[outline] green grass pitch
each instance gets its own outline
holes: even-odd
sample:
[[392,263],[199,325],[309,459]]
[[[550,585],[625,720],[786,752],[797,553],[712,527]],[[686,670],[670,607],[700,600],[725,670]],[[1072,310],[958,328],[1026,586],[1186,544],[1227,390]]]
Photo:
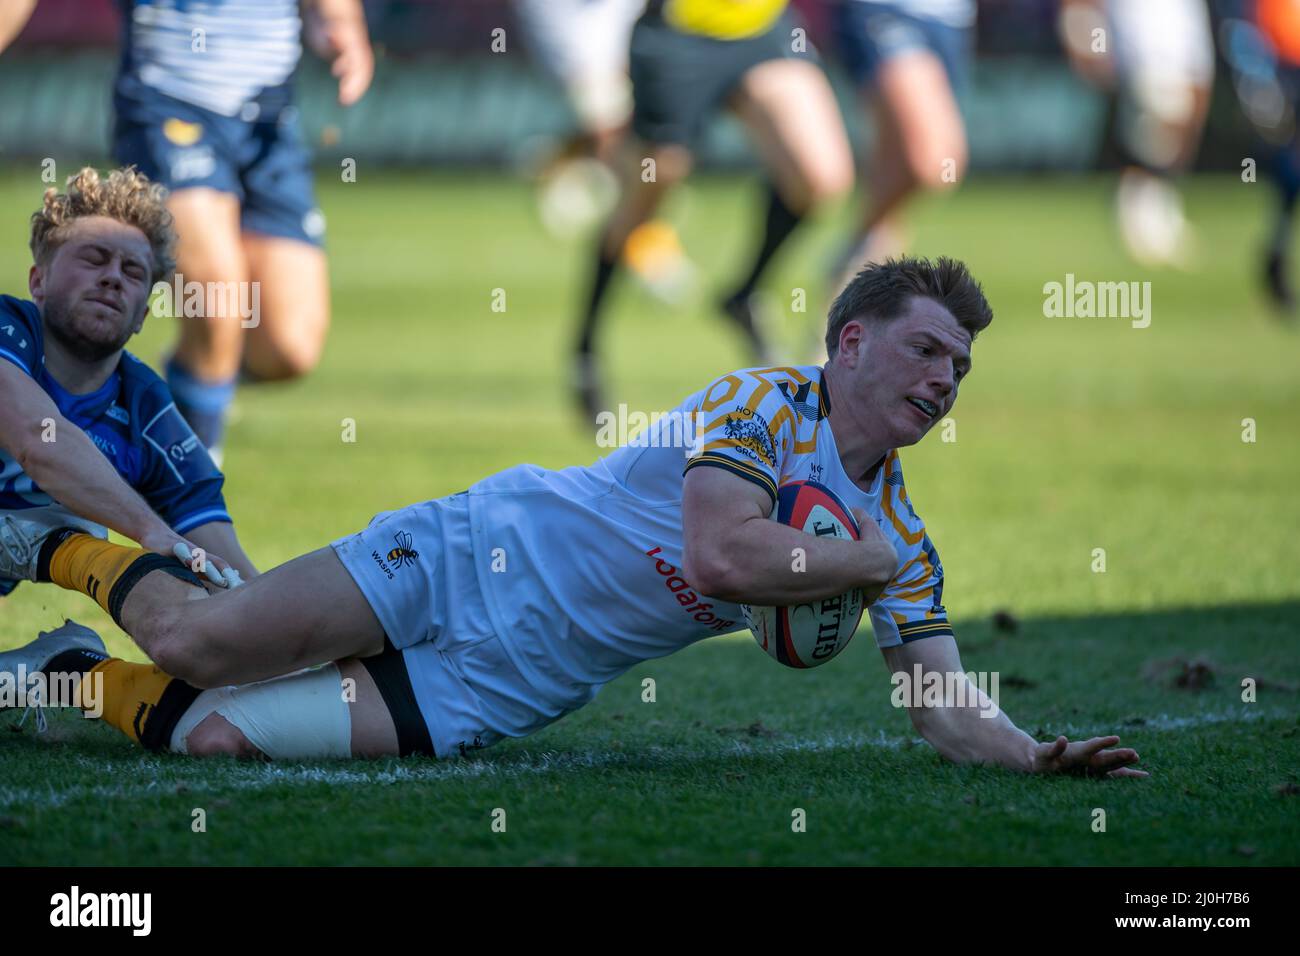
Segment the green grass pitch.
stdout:
[[[503,743],[470,759],[271,765],[144,755],[109,728],[60,713],[46,735],[0,731],[0,864],[608,864],[1300,864],[1300,575],[1299,337],[1269,317],[1252,283],[1268,187],[1209,177],[1189,185],[1189,212],[1203,243],[1195,272],[1142,272],[1119,252],[1106,179],[978,181],[916,209],[915,250],[965,258],[985,284],[998,319],[976,345],[951,444],[934,434],[902,455],[910,493],[945,562],[945,596],[967,669],[1001,672],[1002,707],[1032,735],[1119,733],[1154,775],[1145,782],[1042,778],[943,763],[889,703],[889,682],[868,628],[829,666],[803,674],[776,666],[741,632],[635,668],[582,710],[529,739]],[[563,388],[568,326],[587,268],[587,243],[550,241],[537,224],[529,188],[511,180],[371,172],[354,184],[320,183],[329,225],[335,323],[321,369],[298,385],[242,390],[227,452],[228,499],[250,553],[264,569],[364,525],[375,512],[458,491],[485,474],[524,460],[555,467],[596,458]],[[707,283],[679,310],[657,304],[629,282],[618,286],[606,342],[618,399],[639,410],[662,409],[746,359],[709,306],[749,254],[759,219],[753,182],[699,178],[671,207]],[[823,312],[823,271],[852,215],[847,208],[801,235],[768,279],[795,344]],[[84,597],[27,584],[0,605],[0,648],[23,643],[68,615],[100,629],[114,652],[139,659],[139,651]],[[1076,279],[1152,281],[1152,325],[1134,330],[1126,319],[1044,318],[1043,283]],[[35,165],[0,176],[0,291],[26,294],[26,219],[43,189]],[[155,364],[172,335],[168,320],[153,319],[133,350]],[[1206,661],[1211,679],[1202,688],[1178,687],[1174,659]],[[1000,608],[1020,619],[1014,634],[990,625]],[[1242,677],[1259,679],[1258,701],[1242,703]],[[808,313],[790,313],[793,289],[807,289]],[[643,678],[655,678],[657,701],[641,702]],[[1092,832],[1093,809],[1106,809],[1106,833]],[[794,809],[806,811],[806,833],[791,832]],[[494,809],[506,810],[506,833],[491,830]],[[505,289],[506,312],[492,312],[493,289]],[[206,810],[206,832],[191,831],[194,809]],[[342,442],[343,419],[356,421],[356,442]],[[1105,549],[1105,573],[1092,571],[1094,548]],[[1242,441],[1245,418],[1256,421],[1256,442]]]

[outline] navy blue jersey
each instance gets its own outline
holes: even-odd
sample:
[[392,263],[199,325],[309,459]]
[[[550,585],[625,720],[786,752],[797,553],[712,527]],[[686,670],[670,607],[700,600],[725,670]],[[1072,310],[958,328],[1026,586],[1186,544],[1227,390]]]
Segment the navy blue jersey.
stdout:
[[[176,408],[165,382],[136,357],[124,352],[116,370],[101,388],[90,394],[74,395],[62,388],[45,370],[42,321],[34,303],[0,294],[0,359],[12,363],[32,378],[49,394],[65,418],[84,430],[122,476],[169,526],[180,534],[211,521],[231,521],[222,495],[223,475]],[[0,448],[0,511],[14,511],[49,505],[54,501],[26,475],[11,454]]]

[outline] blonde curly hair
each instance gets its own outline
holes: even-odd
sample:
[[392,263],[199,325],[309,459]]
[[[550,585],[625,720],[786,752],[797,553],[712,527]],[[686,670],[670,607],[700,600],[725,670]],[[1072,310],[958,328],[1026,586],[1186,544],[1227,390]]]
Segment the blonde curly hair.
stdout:
[[30,246],[35,263],[44,265],[66,238],[68,228],[75,219],[92,216],[106,216],[140,229],[149,241],[153,258],[151,284],[169,275],[174,268],[176,236],[172,217],[165,205],[166,191],[132,166],[113,170],[104,181],[93,167],[85,167],[67,180],[67,193],[59,193],[53,186],[45,191],[42,208],[32,214]]

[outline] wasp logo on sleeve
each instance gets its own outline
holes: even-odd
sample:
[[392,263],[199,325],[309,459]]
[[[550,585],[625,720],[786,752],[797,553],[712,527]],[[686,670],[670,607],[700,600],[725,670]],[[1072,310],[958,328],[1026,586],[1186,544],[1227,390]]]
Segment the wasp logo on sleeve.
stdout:
[[387,560],[393,563],[394,569],[399,569],[408,563],[412,563],[419,557],[419,553],[412,549],[413,537],[409,532],[400,531],[394,535],[397,546],[390,550],[387,556]]

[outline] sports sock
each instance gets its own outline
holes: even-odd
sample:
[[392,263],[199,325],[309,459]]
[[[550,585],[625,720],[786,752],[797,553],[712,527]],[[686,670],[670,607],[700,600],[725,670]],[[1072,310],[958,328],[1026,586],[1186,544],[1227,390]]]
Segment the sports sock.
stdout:
[[617,266],[617,256],[608,257],[604,250],[604,243],[602,239],[597,255],[597,261],[587,306],[581,320],[578,349],[582,353],[592,353],[594,345],[594,336],[604,298]]
[[1274,159],[1274,177],[1277,188],[1274,228],[1270,240],[1270,251],[1276,255],[1285,256],[1289,250],[1293,222],[1297,198],[1300,194],[1300,159],[1297,155],[1298,144],[1290,143],[1278,152]]
[[87,595],[111,615],[116,623],[121,626],[120,612],[128,594],[150,571],[159,570],[202,588],[201,581],[195,573],[175,559],[139,548],[115,544],[72,529],[64,529],[49,536],[43,545],[38,560],[37,578]]
[[764,271],[777,250],[803,219],[803,214],[794,212],[787,206],[774,186],[769,183],[767,187],[768,202],[763,239],[750,272],[746,278],[729,298],[733,300],[746,297],[752,293]]
[[186,369],[174,357],[167,361],[165,368],[166,382],[179,410],[202,443],[210,450],[220,448],[224,435],[226,415],[235,393],[236,378],[215,382],[203,381]]
[[[84,677],[98,665],[109,659],[109,655],[86,648],[75,648],[60,652],[48,661],[42,671],[46,676],[63,675],[78,675],[82,682],[78,684],[78,693],[85,688]],[[87,701],[82,697],[77,697],[78,705],[87,710],[93,706],[93,702]]]
[[169,748],[173,731],[180,719],[199,695],[201,690],[168,675],[152,664],[140,664],[111,658],[96,665],[86,676],[91,680],[102,680],[101,707],[103,720],[149,750],[157,751]]

